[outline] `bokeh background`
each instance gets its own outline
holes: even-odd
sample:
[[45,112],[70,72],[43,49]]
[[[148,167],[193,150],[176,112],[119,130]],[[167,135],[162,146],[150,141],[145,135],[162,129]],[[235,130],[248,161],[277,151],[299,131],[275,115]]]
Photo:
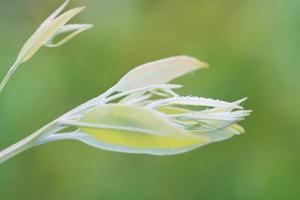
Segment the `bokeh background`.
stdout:
[[[0,97],[0,150],[17,141],[74,107],[105,91],[131,68],[143,63],[165,57],[183,54],[193,56],[209,63],[211,68],[176,80],[186,86],[180,93],[233,101],[245,96],[250,97],[244,106],[255,111],[242,124],[248,133],[224,142],[212,144],[188,153],[176,156],[162,157],[116,153],[95,149],[75,141],[62,141],[47,144],[27,151],[0,166],[0,200],[67,200],[131,199],[155,200],[159,199],[186,200],[212,199],[233,200],[247,199],[252,200],[300,199],[300,131],[299,126],[300,104],[300,1],[294,0],[186,0],[72,0],[72,6],[86,5],[87,9],[75,19],[75,22],[85,22],[94,24],[95,28],[81,35],[62,47],[55,49],[43,49],[20,68]],[[25,40],[31,35],[40,22],[45,19],[63,0],[0,0],[0,76],[4,76]]]

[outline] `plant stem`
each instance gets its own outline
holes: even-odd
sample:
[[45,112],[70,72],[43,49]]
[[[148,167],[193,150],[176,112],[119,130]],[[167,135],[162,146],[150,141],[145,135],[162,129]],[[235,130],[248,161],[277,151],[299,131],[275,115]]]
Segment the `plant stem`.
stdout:
[[[65,125],[60,124],[60,120],[65,119],[67,119],[73,115],[75,115],[79,112],[81,112],[85,110],[87,110],[93,106],[94,101],[99,101],[99,99],[104,99],[108,96],[113,93],[113,89],[110,89],[98,97],[95,98],[70,111],[43,127],[27,137],[12,145],[1,151],[0,152],[0,164],[26,150],[37,145],[39,145],[45,143],[45,141],[43,141],[43,137],[46,136],[56,133],[66,127],[65,126]],[[5,78],[1,84],[2,90],[5,85],[13,73],[14,69],[14,67],[12,67],[5,77]],[[63,138],[59,136],[60,137],[56,137],[56,139]],[[0,87],[0,91],[1,93],[1,89]],[[18,65],[13,65],[16,66]]]
[[50,123],[32,134],[16,143],[12,145],[1,151],[0,152],[0,164],[26,150],[36,145],[38,144],[36,143],[35,143],[38,139],[46,134],[51,133],[52,129],[50,128],[57,128],[55,125],[55,121],[54,121]]
[[15,144],[14,144],[0,152],[0,164],[1,164],[12,157],[28,149],[34,145],[31,144],[32,140],[32,135],[31,135],[20,141]]
[[12,76],[19,65],[18,61],[17,63],[16,61],[10,68],[9,70],[2,81],[0,85],[0,94],[4,88],[9,80]]
[[[27,137],[12,145],[1,151],[0,152],[0,164],[1,164],[11,158],[28,149],[37,145],[42,144],[43,144],[42,140],[40,140],[43,136],[48,135],[50,135],[57,132],[62,129],[66,127],[64,126],[58,125],[59,121],[59,120],[70,117],[72,115],[76,114],[76,113],[89,108],[89,104],[99,98],[100,97],[97,97],[74,109],[65,114],[53,121],[48,124],[35,132]],[[104,93],[102,97],[104,98],[112,93],[112,91],[108,91]],[[12,75],[8,75],[8,77],[10,76]]]

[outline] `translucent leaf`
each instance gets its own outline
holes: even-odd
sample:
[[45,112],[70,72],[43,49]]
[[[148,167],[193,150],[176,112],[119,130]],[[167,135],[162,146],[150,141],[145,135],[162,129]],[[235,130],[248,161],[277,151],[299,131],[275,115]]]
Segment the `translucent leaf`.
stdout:
[[28,60],[43,46],[48,43],[48,46],[54,47],[59,46],[63,44],[71,39],[83,31],[91,27],[90,25],[82,25],[82,27],[77,27],[77,29],[65,38],[56,44],[51,44],[51,39],[60,31],[64,31],[64,29],[71,29],[76,27],[69,27],[64,26],[67,22],[73,18],[73,17],[84,9],[84,7],[75,8],[64,13],[57,17],[57,16],[66,6],[69,2],[69,0],[66,0],[63,4],[50,15],[39,27],[33,34],[25,43],[20,51],[16,60],[14,64],[10,68],[3,80],[0,84],[0,94],[3,89],[14,73],[19,66],[24,62]]
[[[81,135],[78,139],[86,143],[97,147],[114,151],[117,151],[133,153],[143,153],[159,155],[174,154],[184,152],[205,144],[209,142],[206,137],[193,135],[179,128],[162,117],[158,112],[149,110],[141,107],[128,106],[113,104],[100,106],[90,111],[78,122],[68,124],[75,125],[80,129]],[[88,134],[83,137],[82,133]]]
[[76,15],[84,9],[84,7],[78,7],[80,8],[75,8],[70,10],[66,12],[54,19],[49,21],[48,18],[37,30],[28,40],[24,45],[19,54],[17,60],[20,63],[24,62],[31,58],[39,49],[42,45],[48,41],[56,32],[56,31],[70,20]]
[[240,126],[236,124],[234,124],[226,128],[218,130],[205,132],[204,133],[202,132],[194,131],[192,132],[207,137],[212,142],[217,142],[225,140],[230,138],[234,136],[235,135],[239,135],[239,134],[244,132],[244,129]]
[[166,83],[174,79],[184,75],[188,73],[201,68],[208,67],[208,65],[194,58],[186,56],[176,56],[148,63],[135,68],[129,72],[116,84],[114,88],[119,91],[124,91],[131,90],[153,84],[161,84]]
[[[181,86],[183,85],[169,84],[154,84],[152,85],[148,85],[144,87],[137,88],[132,90],[125,91],[117,94],[110,97],[106,97],[105,102],[107,102],[118,99],[118,98],[122,98],[126,96],[134,94],[134,93],[149,92],[161,89],[162,90],[175,89],[183,87]],[[110,90],[114,91],[115,90],[111,88]],[[101,95],[98,97],[102,97],[102,95]]]
[[175,115],[187,113],[191,112],[190,110],[182,108],[170,106],[161,106],[163,107],[159,107],[157,110],[160,112],[171,115]]
[[219,130],[203,133],[200,134],[202,135],[209,138],[211,142],[217,142],[229,139],[235,135],[237,135],[233,132],[235,131],[232,131],[227,129],[225,130]]
[[[55,35],[52,36],[47,43],[44,44],[44,46],[49,47],[58,47],[64,44],[70,40],[75,37],[82,32],[87,30],[93,27],[93,25],[89,24],[70,24],[63,26],[56,31]],[[71,33],[59,41],[55,43],[53,41],[55,38],[61,34],[65,33],[69,33],[69,32]]]
[[138,98],[142,98],[140,97],[144,96],[145,92],[144,90],[143,92],[139,92],[133,93],[122,99],[119,103],[126,103],[134,100]]
[[63,11],[65,7],[69,4],[70,0],[66,0],[63,4],[52,13],[41,25],[42,26],[46,25],[46,24],[52,20]]
[[176,116],[178,118],[185,119],[189,119],[206,120],[211,120],[230,121],[241,121],[245,117],[249,115],[249,111],[241,110],[237,111],[229,112],[220,112],[212,113],[203,111],[192,113],[180,114]]

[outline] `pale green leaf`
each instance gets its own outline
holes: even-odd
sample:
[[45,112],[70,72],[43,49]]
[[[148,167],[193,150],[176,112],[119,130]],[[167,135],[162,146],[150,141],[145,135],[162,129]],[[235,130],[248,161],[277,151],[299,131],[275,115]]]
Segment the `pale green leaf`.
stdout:
[[21,63],[26,61],[32,57],[39,49],[45,43],[55,34],[57,30],[65,24],[76,15],[84,9],[84,7],[78,7],[80,8],[75,8],[68,11],[56,18],[39,27],[36,32],[32,35],[24,45],[19,54],[17,60]]
[[[181,153],[205,144],[209,142],[205,136],[197,136],[190,133],[179,128],[161,116],[158,112],[135,106],[128,106],[113,104],[108,105],[100,106],[90,111],[77,123],[65,123],[71,125],[76,125],[82,133],[88,134],[91,138],[85,141],[80,139],[82,141],[97,147],[117,151],[136,153],[143,153],[160,155]],[[100,142],[96,145],[95,141]]]
[[194,58],[186,56],[175,56],[177,57],[172,57],[144,64],[135,68],[129,72],[115,85],[114,89],[120,91],[124,91],[131,90],[153,84],[161,84],[166,83],[170,81],[186,74],[193,71],[201,68],[208,67],[208,65]]
[[56,15],[59,15],[69,3],[71,1],[69,0],[65,0],[65,2],[52,13],[41,25],[41,26],[45,25],[52,20],[58,16]]
[[39,27],[33,34],[25,43],[21,49],[15,62],[10,68],[3,80],[0,84],[0,94],[11,77],[19,66],[24,62],[30,59],[40,48],[48,43],[49,46],[54,47],[59,46],[63,44],[71,39],[83,31],[91,27],[90,25],[81,25],[85,27],[78,28],[72,33],[68,36],[56,44],[49,44],[53,38],[59,30],[63,30],[66,23],[70,20],[76,15],[84,9],[84,7],[75,8],[64,13],[57,17],[57,16],[66,6],[69,2],[69,0],[66,0],[63,4],[50,15]]
[[[56,31],[55,35],[52,36],[44,45],[44,46],[49,47],[58,47],[64,44],[84,31],[85,31],[93,27],[93,25],[89,24],[69,24],[61,27]],[[70,34],[66,36],[62,39],[59,41],[55,43],[53,41],[58,35],[66,33],[69,33],[70,31]]]
[[213,131],[202,132],[200,131],[193,131],[193,133],[198,134],[205,137],[209,138],[210,142],[217,142],[225,140],[230,138],[234,136],[235,135],[240,135],[238,134],[244,133],[244,129],[240,126],[236,124],[232,124],[231,126],[226,127],[226,128]]

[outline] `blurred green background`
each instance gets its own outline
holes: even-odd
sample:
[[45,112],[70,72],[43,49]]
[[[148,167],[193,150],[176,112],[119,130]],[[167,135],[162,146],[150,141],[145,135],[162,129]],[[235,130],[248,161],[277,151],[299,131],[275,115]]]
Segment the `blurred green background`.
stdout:
[[[99,150],[75,141],[65,141],[50,143],[27,151],[0,166],[0,200],[64,200],[135,199],[152,200],[162,199],[183,200],[216,199],[229,200],[254,199],[259,200],[300,199],[300,134],[299,123],[300,111],[299,107],[300,99],[300,1],[296,0],[193,0],[72,0],[72,7],[85,4],[88,8],[74,20],[77,22],[93,23],[95,27],[62,47],[55,49],[43,49],[20,68],[0,97],[0,150],[21,139],[72,108],[102,93],[112,85],[131,68],[143,63],[165,57],[182,54],[193,56],[209,63],[212,67],[174,81],[186,85],[179,93],[234,101],[245,96],[250,97],[244,106],[255,111],[242,124],[248,133],[223,142],[212,144],[188,153],[176,156],[162,157],[116,153]],[[62,0],[43,1],[35,0],[0,0],[0,76],[4,76],[25,41],[40,23],[44,19],[60,4]]]

